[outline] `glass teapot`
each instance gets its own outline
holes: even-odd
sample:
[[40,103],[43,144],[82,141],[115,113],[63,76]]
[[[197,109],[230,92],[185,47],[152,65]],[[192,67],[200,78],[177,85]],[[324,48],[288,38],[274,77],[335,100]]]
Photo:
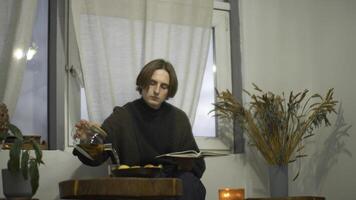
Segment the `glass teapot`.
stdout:
[[119,157],[115,149],[113,149],[111,143],[104,143],[106,136],[107,138],[107,134],[98,124],[89,121],[81,120],[75,126],[72,130],[72,135],[75,148],[83,155],[89,159],[94,160],[99,157],[106,151],[110,157],[113,164],[119,164]]

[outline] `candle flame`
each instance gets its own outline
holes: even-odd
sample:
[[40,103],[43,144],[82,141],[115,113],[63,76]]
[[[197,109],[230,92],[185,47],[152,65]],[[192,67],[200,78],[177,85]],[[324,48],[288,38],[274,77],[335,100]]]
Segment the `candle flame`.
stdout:
[[230,197],[230,193],[228,192],[227,192],[223,194],[223,197],[227,198]]

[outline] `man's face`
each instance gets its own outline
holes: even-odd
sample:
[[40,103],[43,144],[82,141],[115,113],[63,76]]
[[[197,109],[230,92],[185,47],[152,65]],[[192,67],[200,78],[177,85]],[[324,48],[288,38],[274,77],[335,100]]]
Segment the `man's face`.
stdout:
[[170,79],[169,75],[167,71],[163,69],[157,69],[159,70],[155,70],[152,76],[148,86],[142,90],[142,96],[145,101],[151,108],[158,109],[161,105],[166,99],[168,94],[169,83]]

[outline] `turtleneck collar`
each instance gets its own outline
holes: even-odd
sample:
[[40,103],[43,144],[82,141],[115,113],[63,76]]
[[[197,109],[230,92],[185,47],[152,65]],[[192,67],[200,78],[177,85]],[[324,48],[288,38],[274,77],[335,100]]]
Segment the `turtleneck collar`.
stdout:
[[144,109],[144,111],[146,111],[150,113],[155,113],[159,112],[165,108],[167,103],[164,101],[158,109],[155,109],[149,106],[142,97],[138,100],[138,102],[140,106],[140,107]]

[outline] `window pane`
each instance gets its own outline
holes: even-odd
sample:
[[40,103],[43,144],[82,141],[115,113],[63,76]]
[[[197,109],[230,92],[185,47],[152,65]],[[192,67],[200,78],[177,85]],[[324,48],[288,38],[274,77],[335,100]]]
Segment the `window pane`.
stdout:
[[48,72],[47,67],[48,30],[48,0],[38,0],[37,12],[34,24],[32,40],[32,43],[36,50],[36,54],[28,61],[24,75],[21,91],[15,112],[11,119],[12,123],[16,124],[22,131],[24,135],[41,135],[41,140],[47,141],[48,123],[47,116],[47,89],[48,91],[47,82],[47,76]]
[[214,90],[215,86],[214,75],[214,69],[215,65],[214,64],[213,51],[214,47],[213,42],[213,38],[212,36],[210,43],[209,51],[208,56],[206,67],[203,80],[202,87],[200,94],[197,110],[194,122],[193,128],[193,132],[195,136],[199,136],[214,137],[216,136],[216,132],[215,125],[216,127],[215,117],[213,117],[213,113],[208,113],[213,109],[213,105],[215,97]]

